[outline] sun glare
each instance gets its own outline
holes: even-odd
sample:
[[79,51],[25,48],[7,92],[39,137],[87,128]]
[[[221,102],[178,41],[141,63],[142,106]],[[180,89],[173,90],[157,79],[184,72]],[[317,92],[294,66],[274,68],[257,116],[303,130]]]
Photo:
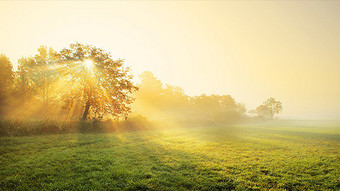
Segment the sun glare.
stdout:
[[84,65],[87,70],[92,70],[94,66],[92,61],[90,60],[85,60]]

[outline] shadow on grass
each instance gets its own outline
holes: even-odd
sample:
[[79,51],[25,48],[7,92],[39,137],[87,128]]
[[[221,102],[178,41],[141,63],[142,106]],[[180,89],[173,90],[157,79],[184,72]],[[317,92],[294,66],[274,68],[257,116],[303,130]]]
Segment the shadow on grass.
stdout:
[[[124,131],[119,129],[110,133],[89,133],[92,131],[84,131],[87,133],[62,134],[26,137],[1,137],[1,176],[0,185],[3,190],[26,190],[30,189],[61,190],[235,190],[264,190],[268,189],[281,190],[316,190],[335,189],[340,186],[336,176],[339,163],[323,153],[304,153],[305,158],[298,158],[297,154],[290,150],[278,149],[265,149],[269,147],[258,140],[243,141],[242,135],[243,131],[236,131],[234,127],[230,128],[232,133],[228,135],[229,129],[209,129],[185,129],[138,131]],[[249,132],[256,139],[261,133]],[[240,138],[228,139],[235,136]]]

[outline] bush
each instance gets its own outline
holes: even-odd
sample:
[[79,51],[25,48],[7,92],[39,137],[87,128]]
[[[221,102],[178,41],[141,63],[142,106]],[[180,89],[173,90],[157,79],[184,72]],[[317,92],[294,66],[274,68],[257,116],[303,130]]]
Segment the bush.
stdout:
[[142,130],[151,127],[151,123],[145,118],[139,116],[133,117],[123,121],[113,120],[104,120],[106,121],[98,120],[92,120],[86,121],[80,120],[64,120],[66,121],[58,120],[6,120],[0,119],[0,136],[24,136],[39,135],[50,134],[73,133],[78,132],[82,133],[93,132],[112,132],[119,131]]

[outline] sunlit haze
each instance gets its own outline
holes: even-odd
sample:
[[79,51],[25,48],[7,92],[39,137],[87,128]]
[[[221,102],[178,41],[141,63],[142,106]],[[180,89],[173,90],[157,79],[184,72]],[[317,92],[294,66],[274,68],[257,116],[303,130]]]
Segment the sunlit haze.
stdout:
[[84,65],[87,70],[92,70],[93,66],[94,66],[92,61],[90,60],[85,60]]
[[[340,119],[340,2],[336,1],[250,1],[237,2],[231,1],[130,1],[126,2],[114,1],[94,2],[82,1],[66,2],[50,1],[44,2],[40,1],[30,2],[16,1],[10,2],[0,1],[0,21],[2,26],[0,32],[0,53],[6,54],[15,67],[19,58],[36,54],[39,47],[43,45],[59,50],[75,42],[93,45],[109,51],[115,59],[120,58],[125,60],[125,64],[131,68],[137,82],[138,75],[145,71],[150,71],[164,83],[182,87],[187,95],[214,94],[229,94],[239,102],[244,103],[248,110],[254,109],[269,97],[274,97],[282,102],[284,109],[280,117],[318,119],[323,118]],[[87,69],[92,69],[92,62],[88,61],[84,63]]]

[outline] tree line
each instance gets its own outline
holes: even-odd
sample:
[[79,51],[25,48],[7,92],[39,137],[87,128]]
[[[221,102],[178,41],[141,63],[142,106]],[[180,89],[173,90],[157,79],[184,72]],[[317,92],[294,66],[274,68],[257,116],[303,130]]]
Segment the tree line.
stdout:
[[[189,96],[179,87],[164,84],[150,72],[143,72],[140,76],[141,83],[135,85],[132,81],[133,77],[130,73],[130,69],[124,66],[124,60],[120,59],[114,60],[108,51],[93,46],[76,43],[57,52],[53,49],[45,46],[39,47],[36,55],[22,58],[18,60],[18,67],[15,72],[12,64],[6,56],[1,53],[0,58],[0,116],[5,117],[36,117],[43,116],[47,118],[52,117],[85,119],[92,118],[100,119],[105,118],[126,119],[129,114],[140,115],[152,120],[170,119],[185,120],[211,120],[223,122],[232,122],[247,118],[245,105],[237,102],[229,95],[211,95]],[[282,103],[270,98],[256,109],[258,117],[270,119],[282,111]]]
[[[175,119],[185,121],[195,121],[200,120],[220,122],[234,122],[247,119],[249,117],[246,112],[247,111],[245,105],[241,103],[237,103],[233,97],[227,94],[223,95],[214,95],[216,94],[209,95],[203,94],[199,96],[190,96],[186,95],[182,88],[175,86],[164,84],[159,80],[150,72],[146,71],[139,76],[141,81],[138,85],[139,89],[135,94],[136,98],[135,102],[133,104],[133,112],[140,114],[144,114],[150,118],[155,120],[170,119]],[[256,109],[258,119],[259,118],[266,119],[272,119],[274,116],[282,111],[282,106],[281,102],[277,101],[273,98],[270,98]]]

